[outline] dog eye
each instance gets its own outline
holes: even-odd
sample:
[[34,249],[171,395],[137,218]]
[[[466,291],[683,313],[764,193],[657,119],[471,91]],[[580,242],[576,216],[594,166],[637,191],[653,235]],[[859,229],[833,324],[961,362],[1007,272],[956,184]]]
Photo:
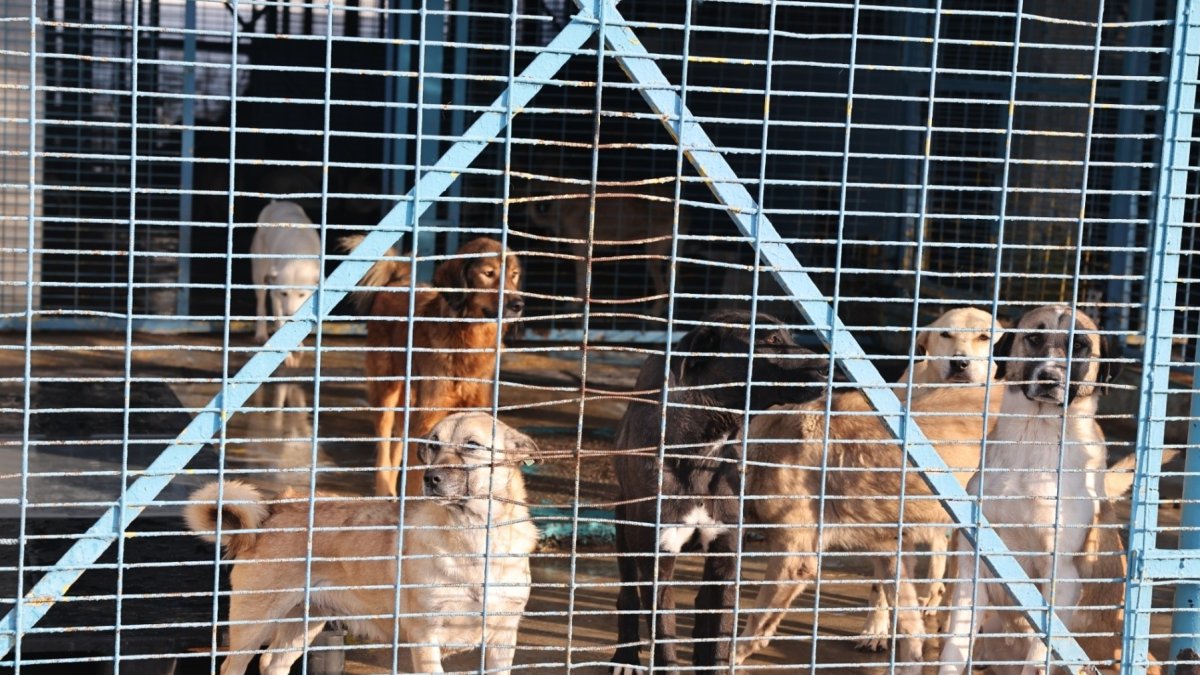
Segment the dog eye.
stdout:
[[952,337],[951,333],[948,331],[944,331],[940,333],[940,337],[943,338],[947,339],[951,339]]
[[1083,351],[1088,350],[1089,346],[1087,341],[1082,339],[1076,339],[1074,343],[1073,347],[1075,351]]
[[1043,343],[1043,338],[1040,334],[1034,333],[1030,333],[1025,336],[1025,340],[1028,345],[1035,348],[1040,347]]
[[496,273],[494,269],[489,268],[483,271],[484,276],[490,279],[495,277]]
[[990,341],[990,335],[986,334],[980,334],[978,338],[979,341]]
[[773,334],[768,336],[765,343],[772,345],[778,345],[783,343],[782,337],[777,334]]

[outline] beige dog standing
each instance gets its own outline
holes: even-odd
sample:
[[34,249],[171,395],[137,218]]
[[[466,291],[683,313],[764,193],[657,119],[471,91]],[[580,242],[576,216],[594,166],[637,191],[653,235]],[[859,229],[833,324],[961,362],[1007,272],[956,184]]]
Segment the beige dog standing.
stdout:
[[[230,573],[230,652],[221,669],[222,675],[241,675],[261,645],[270,642],[270,652],[261,656],[258,668],[265,675],[285,675],[328,620],[340,621],[357,635],[390,646],[398,633],[401,643],[409,643],[415,672],[442,672],[442,656],[463,649],[462,644],[486,645],[485,661],[489,672],[509,673],[514,655],[518,625],[530,592],[529,556],[537,541],[518,464],[537,450],[531,439],[484,413],[455,413],[437,424],[419,453],[421,462],[430,465],[424,476],[426,500],[406,502],[402,562],[397,570],[397,504],[316,494],[309,550],[309,495],[289,490],[269,505],[256,489],[234,480],[223,484],[221,542],[234,565]],[[212,542],[217,522],[219,484],[213,483],[196,492],[184,513],[190,528]],[[307,579],[311,579],[308,630],[301,622]],[[398,627],[395,611],[397,592],[401,617]],[[305,573],[310,558],[311,576]]]
[[[1002,360],[997,375],[1008,386],[1000,418],[990,435],[984,465],[968,484],[968,494],[982,494],[982,511],[1011,550],[1023,552],[1017,559],[1032,579],[1053,579],[1053,587],[1042,582],[1043,594],[1070,632],[1094,634],[1080,643],[1091,658],[1108,660],[1119,654],[1121,639],[1120,607],[1123,603],[1123,584],[1111,579],[1124,577],[1120,542],[1114,531],[1103,527],[1111,494],[1107,483],[1105,438],[1095,419],[1099,394],[1120,368],[1110,360],[1118,355],[1089,317],[1066,306],[1042,307],[1028,312],[995,348]],[[975,641],[975,657],[981,660],[1023,661],[1018,665],[993,665],[991,673],[1043,673],[1047,660],[1047,642],[1033,634],[1019,611],[987,609],[1010,604],[1007,593],[981,569],[981,578],[956,582],[951,597],[950,635],[943,648],[941,674],[963,673],[974,633],[1007,633],[1010,638],[982,637]],[[973,569],[971,549],[960,534],[957,547],[962,565]],[[1079,609],[1091,604],[1105,609]]]
[[[951,520],[915,470],[909,468],[902,484],[900,471],[908,463],[904,452],[861,393],[850,392],[800,405],[781,406],[754,418],[747,434],[747,496],[759,521],[774,526],[765,530],[770,558],[758,598],[737,645],[739,662],[765,647],[794,601],[815,577],[820,555],[826,551],[845,550],[885,553],[883,578],[899,579],[899,584],[882,583],[889,605],[899,607],[900,659],[915,662],[921,658],[922,635],[925,631],[914,588],[903,566],[897,566],[897,538],[901,533],[900,498],[904,498],[903,541],[930,544],[942,538]],[[911,415],[948,465],[964,483],[978,465],[986,389],[974,388],[932,390],[914,401]],[[998,396],[990,399],[993,414],[999,410]]]
[[[611,250],[620,247],[641,247],[654,297],[650,312],[659,316],[665,307],[669,288],[668,273],[674,231],[673,192],[664,188],[639,188],[650,194],[620,193],[605,189],[596,194],[594,226],[589,238],[589,214],[591,202],[587,185],[557,185],[551,194],[530,197],[525,207],[526,216],[532,226],[562,238],[571,252],[575,281],[575,293],[581,300],[585,297],[588,266],[587,254],[590,240],[593,249]],[[687,230],[686,211],[680,210],[679,233]],[[593,258],[592,264],[608,260]]]
[[[919,359],[911,369],[914,397],[926,395],[936,387],[946,385],[984,385],[994,376],[996,365],[988,365],[993,345],[1001,336],[1000,326],[989,312],[970,307],[950,309],[917,333],[916,344]],[[891,634],[890,608],[880,585],[887,583],[885,562],[877,557],[874,561],[876,583],[872,585],[870,603],[872,608],[866,617],[857,647],[867,651],[886,650]],[[922,602],[932,610],[940,605],[945,591],[944,582],[949,531],[945,536],[935,537],[929,542],[928,586]],[[907,401],[906,392],[910,371],[906,370],[899,380],[897,395],[903,405]],[[905,561],[908,576],[915,579],[915,557],[909,556]],[[904,550],[915,551],[915,538],[905,538]],[[1003,388],[993,388],[990,394],[998,403],[1003,394]]]

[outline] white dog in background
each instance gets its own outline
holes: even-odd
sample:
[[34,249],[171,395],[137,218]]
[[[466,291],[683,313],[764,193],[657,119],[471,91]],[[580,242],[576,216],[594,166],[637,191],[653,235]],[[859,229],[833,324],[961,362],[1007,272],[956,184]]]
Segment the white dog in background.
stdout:
[[[321,250],[320,238],[312,222],[298,204],[288,201],[272,201],[259,213],[258,224],[251,246],[253,283],[256,287],[256,341],[261,344],[267,342],[267,298],[269,293],[276,331],[282,326],[285,319],[293,315],[313,293],[321,277],[319,258]],[[289,354],[285,362],[288,367],[297,367],[300,363],[300,354]]]

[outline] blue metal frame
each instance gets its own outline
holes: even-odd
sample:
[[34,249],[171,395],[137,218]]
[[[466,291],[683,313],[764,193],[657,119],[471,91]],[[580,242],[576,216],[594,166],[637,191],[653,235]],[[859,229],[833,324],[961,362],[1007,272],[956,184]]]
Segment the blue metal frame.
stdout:
[[[1124,672],[1129,672],[1147,653],[1155,579],[1200,579],[1200,539],[1193,528],[1200,526],[1200,504],[1184,503],[1181,521],[1182,531],[1178,552],[1157,550],[1159,491],[1173,343],[1180,248],[1191,157],[1197,74],[1200,63],[1200,31],[1196,30],[1200,0],[1179,0],[1176,11],[1159,176],[1157,185],[1152,249],[1150,253],[1146,315],[1146,342],[1143,355],[1136,450],[1139,458],[1134,482],[1129,544],[1129,570],[1126,597]],[[1173,621],[1172,659],[1183,647],[1200,648],[1195,611],[1178,611]],[[1200,586],[1193,582],[1177,586],[1175,607],[1194,610],[1200,600]],[[1190,474],[1184,478],[1184,497],[1198,495],[1200,475]],[[1200,459],[1190,450],[1187,459],[1187,470],[1200,470]],[[1194,420],[1189,434],[1189,444],[1196,440],[1196,424]],[[1193,415],[1200,411],[1200,403],[1193,393]],[[1179,634],[1190,629],[1191,635]]]

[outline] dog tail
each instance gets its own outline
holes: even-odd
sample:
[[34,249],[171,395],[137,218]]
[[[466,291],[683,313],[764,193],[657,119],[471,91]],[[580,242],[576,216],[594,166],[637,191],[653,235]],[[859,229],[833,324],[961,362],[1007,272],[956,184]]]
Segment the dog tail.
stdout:
[[[361,280],[359,286],[376,288],[392,285],[408,285],[410,281],[410,264],[396,259],[399,254],[394,246],[385,253],[384,257],[376,262]],[[356,310],[361,314],[370,314],[376,292],[368,290],[361,290],[351,293],[352,302]],[[365,237],[364,235],[353,235],[339,239],[339,246],[343,252],[350,252],[360,244]]]
[[1111,499],[1122,497],[1131,491],[1134,478],[1134,473],[1136,465],[1136,453],[1130,453],[1110,466],[1105,474],[1105,488],[1107,497]]
[[268,505],[262,503],[263,497],[261,492],[249,484],[234,479],[222,483],[215,482],[208,484],[194,492],[184,510],[184,516],[187,527],[205,541],[216,542],[218,495],[221,495],[221,544],[226,550],[228,557],[233,558],[252,547],[258,534],[244,531],[258,529],[271,513]]

